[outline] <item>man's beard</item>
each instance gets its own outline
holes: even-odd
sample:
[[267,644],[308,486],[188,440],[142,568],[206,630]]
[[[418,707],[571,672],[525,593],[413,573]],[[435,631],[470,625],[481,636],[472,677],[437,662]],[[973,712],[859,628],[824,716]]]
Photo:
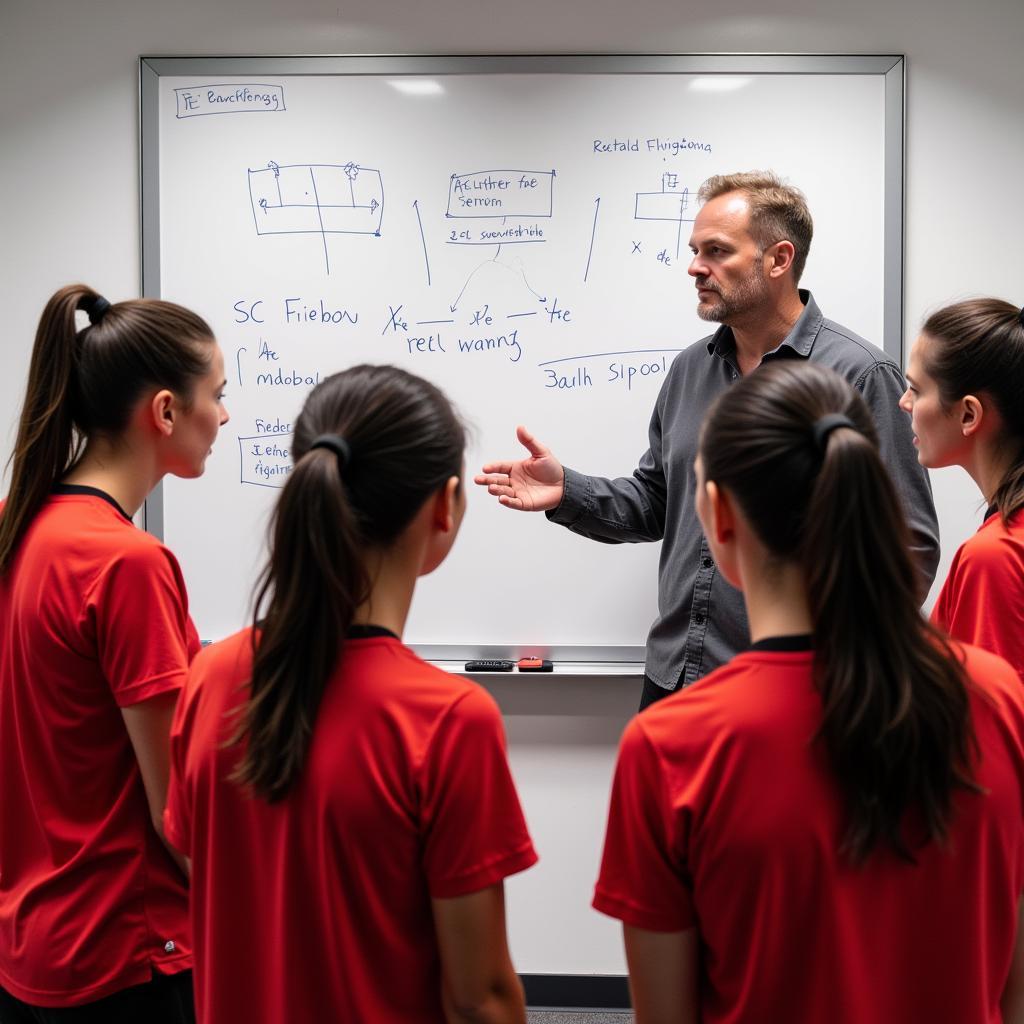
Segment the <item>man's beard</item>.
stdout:
[[697,286],[715,292],[719,297],[719,302],[712,304],[698,303],[698,316],[705,321],[728,323],[737,317],[755,310],[763,304],[767,295],[766,278],[760,265],[753,268],[748,277],[734,287],[726,298],[717,287],[711,285],[706,279],[696,278]]

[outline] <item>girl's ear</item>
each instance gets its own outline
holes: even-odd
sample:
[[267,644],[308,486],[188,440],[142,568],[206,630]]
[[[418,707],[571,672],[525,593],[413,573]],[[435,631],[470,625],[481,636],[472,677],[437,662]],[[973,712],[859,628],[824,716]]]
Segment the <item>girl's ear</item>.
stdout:
[[167,389],[161,389],[154,394],[147,405],[147,417],[158,433],[164,436],[170,436],[174,429],[177,406],[177,402],[173,393]]
[[461,482],[459,477],[452,475],[437,492],[434,501],[434,523],[437,530],[442,533],[451,533],[458,521],[458,506]]
[[985,407],[981,400],[974,395],[969,394],[960,399],[959,418],[963,437],[972,437],[981,427],[985,417]]
[[712,528],[716,544],[727,544],[734,538],[736,530],[735,514],[731,498],[727,491],[721,490],[714,481],[708,481],[705,486],[712,514]]

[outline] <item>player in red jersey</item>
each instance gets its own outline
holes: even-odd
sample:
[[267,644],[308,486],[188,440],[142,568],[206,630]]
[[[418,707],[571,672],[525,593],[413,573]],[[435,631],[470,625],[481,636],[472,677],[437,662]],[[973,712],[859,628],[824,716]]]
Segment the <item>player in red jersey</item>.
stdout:
[[908,532],[893,485],[882,464],[867,406],[839,377],[816,365],[779,361],[744,378],[721,397],[704,424],[696,468],[697,506],[719,572],[744,593],[753,646],[704,679],[644,711],[628,726],[621,746],[595,907],[623,921],[637,1024],[752,1021],[821,1022],[912,1021],[954,1024],[1024,1020],[1024,950],[1019,940],[1019,900],[1024,884],[1024,693],[1010,665],[990,652],[950,642],[921,616]]
[[[208,324],[187,309],[154,299],[110,303],[90,288],[77,284],[58,291],[47,304],[39,324],[13,458],[10,488],[0,516],[0,1021],[9,1024],[89,1021],[179,1024],[193,1020],[186,877],[179,856],[164,843],[162,821],[169,771],[169,733],[173,708],[198,644],[178,563],[156,538],[136,528],[130,518],[165,473],[196,478],[227,415],[222,404],[223,360]],[[76,311],[89,315],[80,330]]]
[[963,301],[930,315],[913,347],[907,372],[908,388],[899,404],[911,414],[920,463],[929,468],[957,465],[963,467],[979,487],[988,508],[982,526],[958,550],[931,617],[952,636],[1002,655],[1024,677],[1024,311],[1002,300],[985,298]]
[[311,392],[295,425],[292,471],[283,487],[271,527],[271,552],[258,595],[254,626],[204,650],[196,660],[174,724],[172,781],[166,817],[168,835],[191,862],[198,1020],[309,1024],[330,1020],[396,1024],[525,1021],[523,991],[511,964],[505,933],[503,879],[536,861],[506,760],[502,721],[494,701],[480,686],[422,662],[401,640],[416,581],[444,561],[464,515],[463,427],[440,390],[394,367],[361,366],[329,377]]

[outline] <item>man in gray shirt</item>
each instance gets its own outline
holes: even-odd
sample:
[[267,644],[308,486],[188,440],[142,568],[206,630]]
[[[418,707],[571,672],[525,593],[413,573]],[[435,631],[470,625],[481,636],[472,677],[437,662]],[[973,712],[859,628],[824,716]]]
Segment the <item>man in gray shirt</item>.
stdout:
[[809,292],[797,288],[812,237],[812,221],[802,194],[770,173],[752,172],[709,178],[698,193],[703,205],[695,220],[690,242],[693,259],[688,270],[697,287],[699,317],[722,324],[716,333],[684,350],[673,362],[661,389],[649,427],[649,448],[631,477],[611,480],[563,468],[554,455],[520,426],[516,432],[530,457],[488,464],[474,479],[509,508],[547,512],[548,518],[581,535],[607,543],[663,540],[659,577],[659,613],[647,641],[643,707],[712,671],[750,643],[743,596],[718,575],[695,511],[694,461],[701,423],[712,401],[736,379],[772,359],[811,359],[838,372],[863,396],[875,420],[881,451],[903,500],[922,576],[922,596],[933,578],[939,559],[937,523],[928,477],[917,461],[909,419],[897,406],[906,385],[900,369],[883,351],[823,316]]

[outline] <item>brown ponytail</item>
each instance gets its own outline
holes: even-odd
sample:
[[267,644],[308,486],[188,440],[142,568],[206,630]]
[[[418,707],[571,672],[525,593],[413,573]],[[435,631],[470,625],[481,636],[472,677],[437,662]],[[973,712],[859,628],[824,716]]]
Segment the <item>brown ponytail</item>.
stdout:
[[[969,769],[974,746],[964,671],[946,641],[920,616],[909,534],[897,494],[878,452],[874,427],[864,402],[838,375],[811,363],[774,362],[743,379],[720,398],[705,421],[700,447],[705,476],[733,494],[762,541],[778,558],[802,565],[813,624],[816,683],[822,698],[822,721],[818,733],[845,801],[847,820],[841,848],[857,864],[883,842],[909,860],[918,845],[947,838],[954,789],[975,789]],[[829,414],[846,415],[856,427],[834,429],[820,449],[814,441],[814,422]]]
[[47,303],[38,326],[30,364],[26,395],[11,460],[11,484],[0,520],[0,575],[9,569],[22,536],[55,485],[76,460],[85,441],[96,432],[115,436],[126,428],[136,402],[146,387],[168,388],[187,400],[196,379],[207,371],[210,355],[204,343],[212,341],[212,330],[198,315],[171,303],[146,298],[109,305],[95,323],[78,330],[75,311],[96,308],[103,298],[86,284],[62,287]]
[[[250,694],[231,744],[245,745],[233,779],[270,802],[285,798],[303,769],[324,686],[342,654],[343,639],[360,604],[369,596],[371,585],[362,559],[368,549],[392,544],[426,501],[453,476],[461,476],[465,431],[445,396],[430,383],[393,367],[361,365],[327,378],[311,392],[296,422],[292,452],[294,464],[276,506],[270,528],[270,556],[256,589],[253,636],[254,656]],[[350,455],[343,468],[334,450],[310,447],[315,438],[325,434],[341,436]]]
[[988,394],[998,410],[1005,426],[1002,443],[1012,458],[1008,469],[990,500],[998,509],[1005,524],[1024,503],[1024,326],[1019,308],[996,298],[981,298],[961,302],[941,309],[928,318],[921,330],[932,342],[927,351],[925,366],[938,385],[940,401],[947,408],[965,395]]

